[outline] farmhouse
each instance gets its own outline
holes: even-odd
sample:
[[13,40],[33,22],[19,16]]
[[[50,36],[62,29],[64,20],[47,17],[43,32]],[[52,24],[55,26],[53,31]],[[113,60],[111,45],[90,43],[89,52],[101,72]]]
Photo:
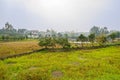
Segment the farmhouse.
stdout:
[[28,32],[28,36],[27,34],[28,38],[39,38],[39,31],[37,30],[31,30],[29,31]]

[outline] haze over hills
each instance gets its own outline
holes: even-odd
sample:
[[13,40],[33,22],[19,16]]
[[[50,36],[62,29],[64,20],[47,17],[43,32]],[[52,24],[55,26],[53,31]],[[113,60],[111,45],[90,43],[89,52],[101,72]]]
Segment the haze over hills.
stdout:
[[1,38],[2,36],[6,37],[17,38],[15,37],[21,38],[19,37],[24,38],[38,38],[47,36],[51,37],[58,36],[67,36],[68,38],[75,39],[81,34],[86,35],[84,36],[88,36],[90,33],[94,33],[97,37],[97,35],[106,34],[107,35],[113,32],[120,32],[120,31],[113,31],[115,30],[109,31],[107,27],[102,27],[104,28],[100,27],[94,26],[88,31],[90,32],[76,32],[72,31],[58,32],[52,29],[48,29],[45,31],[41,31],[36,29],[36,30],[21,29],[15,29],[12,24],[11,24],[7,22],[1,30],[0,28],[0,34]]
[[0,28],[4,27],[4,23],[8,21],[9,22],[14,25],[14,26],[16,29],[23,28],[31,30],[36,30],[46,31],[46,29],[53,29],[58,32],[70,31],[81,32],[88,32],[92,26],[96,25],[102,27],[108,27],[108,29],[113,30],[120,30],[120,15],[119,17],[120,12],[119,7],[120,7],[119,2],[120,4],[120,0],[0,0]]

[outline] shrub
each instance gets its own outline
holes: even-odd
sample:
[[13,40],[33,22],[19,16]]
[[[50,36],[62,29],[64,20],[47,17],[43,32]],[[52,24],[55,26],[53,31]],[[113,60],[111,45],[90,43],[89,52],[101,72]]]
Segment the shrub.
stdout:
[[107,41],[107,40],[106,36],[102,35],[100,37],[99,35],[96,39],[96,40],[99,44],[100,46],[104,46]]

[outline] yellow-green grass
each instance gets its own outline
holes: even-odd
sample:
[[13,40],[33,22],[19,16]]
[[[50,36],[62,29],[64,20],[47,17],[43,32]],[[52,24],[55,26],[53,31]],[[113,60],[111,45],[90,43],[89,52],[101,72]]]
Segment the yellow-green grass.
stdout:
[[120,46],[113,46],[111,47],[103,48],[91,50],[81,50],[66,52],[49,52],[45,51],[39,52],[32,54],[20,57],[12,58],[7,59],[3,61],[0,61],[0,80],[120,80]]
[[1,42],[0,45],[0,58],[3,57],[10,56],[11,55],[18,54],[26,52],[30,52],[34,50],[38,50],[40,48],[38,44],[38,41],[36,40],[30,40],[26,41],[22,41],[10,42]]

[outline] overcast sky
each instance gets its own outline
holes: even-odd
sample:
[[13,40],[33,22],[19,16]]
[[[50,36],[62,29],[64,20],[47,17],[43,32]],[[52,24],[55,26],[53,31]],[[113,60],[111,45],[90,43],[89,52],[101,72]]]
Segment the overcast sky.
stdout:
[[95,25],[98,26],[105,27],[105,26],[109,28],[110,30],[114,29],[115,30],[120,30],[120,0],[0,0],[0,28],[4,27],[4,24],[7,22],[11,23],[14,27],[15,28],[24,28],[29,29],[40,30],[53,29],[57,31],[70,31],[85,32],[89,31],[89,29]]

